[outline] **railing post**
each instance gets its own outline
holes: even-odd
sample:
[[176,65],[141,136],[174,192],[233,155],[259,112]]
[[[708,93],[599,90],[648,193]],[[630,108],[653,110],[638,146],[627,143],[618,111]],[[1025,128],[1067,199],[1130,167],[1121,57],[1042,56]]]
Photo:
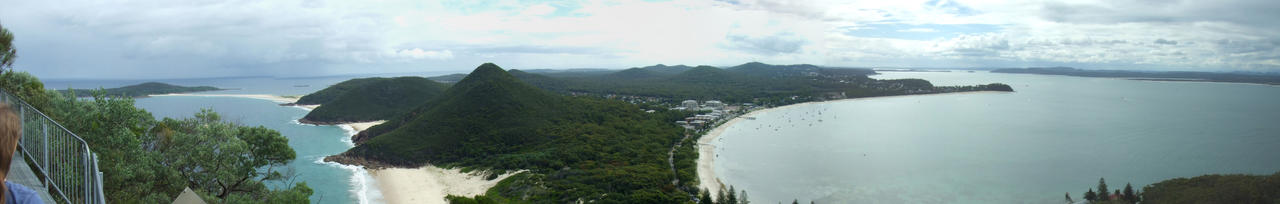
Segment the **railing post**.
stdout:
[[95,186],[97,187],[95,192],[96,196],[94,197],[98,204],[105,204],[105,196],[103,190],[103,185],[102,180],[103,176],[101,171],[99,170],[98,163],[98,158],[96,154],[90,153],[92,155],[93,161],[92,171],[96,173],[96,181]]
[[48,168],[52,168],[49,161],[49,154],[50,150],[48,130],[47,123],[45,120],[41,120],[42,134],[45,137],[41,138],[43,143],[42,154],[42,158],[43,162],[41,165],[46,171],[41,173],[43,173],[47,176],[51,176]]
[[90,185],[91,174],[90,173],[89,163],[93,159],[91,154],[89,152],[87,144],[83,144],[83,151],[82,156],[83,160],[82,164],[84,168],[82,174],[84,176],[82,179],[83,184],[80,190],[82,190],[84,195],[83,203],[89,204],[91,199],[91,191],[89,190],[92,185]]
[[[20,125],[21,129],[24,129],[23,131],[20,131],[20,137],[19,144],[23,143],[20,141],[25,140],[26,131],[25,131],[25,127],[28,127],[25,125],[26,119],[25,109],[22,105],[18,105],[16,106],[19,111],[19,115]],[[8,93],[3,94],[7,97],[8,97]],[[12,103],[10,106],[14,106]]]

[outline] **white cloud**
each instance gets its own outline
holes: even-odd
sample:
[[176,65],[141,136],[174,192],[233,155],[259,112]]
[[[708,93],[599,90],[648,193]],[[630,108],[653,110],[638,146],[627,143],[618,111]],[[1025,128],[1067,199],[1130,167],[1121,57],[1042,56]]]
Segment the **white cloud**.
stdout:
[[938,32],[937,30],[928,28],[912,28],[910,29],[901,29],[896,31],[899,32],[908,32],[927,33]]
[[454,58],[453,52],[449,50],[431,51],[426,51],[419,48],[415,48],[413,49],[405,49],[399,50],[394,52],[395,56],[416,59],[422,59],[445,60]]
[[[508,68],[630,67],[661,63],[731,65],[749,61],[776,63],[807,63],[834,66],[1036,66],[1072,65],[1087,68],[1123,68],[1136,66],[1162,69],[1280,71],[1280,26],[1270,19],[1280,19],[1280,2],[1261,0],[1178,2],[1114,1],[868,0],[814,0],[810,1],[766,0],[686,1],[597,0],[534,2],[507,0],[481,2],[392,0],[372,2],[332,1],[185,1],[133,0],[118,2],[75,0],[71,2],[19,1],[0,6],[0,22],[17,34],[20,53],[17,69],[58,77],[129,77],[149,74],[159,77],[284,74],[305,69],[317,74],[411,71],[428,65],[438,69],[465,71],[482,62],[495,62]],[[132,72],[85,69],[103,65],[127,66]],[[887,35],[867,36],[849,31],[870,32],[879,27]],[[958,30],[969,24],[984,24],[976,30]]]

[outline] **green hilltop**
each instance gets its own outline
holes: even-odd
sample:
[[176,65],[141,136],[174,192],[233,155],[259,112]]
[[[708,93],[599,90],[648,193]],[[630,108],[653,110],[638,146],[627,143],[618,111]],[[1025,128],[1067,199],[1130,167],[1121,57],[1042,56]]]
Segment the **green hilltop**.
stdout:
[[394,78],[365,78],[349,80],[303,97],[315,100],[320,100],[335,94],[339,94],[307,114],[299,122],[313,124],[323,124],[372,121],[389,119],[399,114],[407,112],[442,94],[448,85],[443,84],[421,77],[398,77]]
[[[388,165],[406,167],[416,167],[427,164],[498,170],[531,170],[503,181],[486,195],[491,198],[530,200],[537,202],[570,202],[580,199],[614,202],[640,202],[676,203],[690,200],[688,192],[677,190],[670,180],[676,177],[665,161],[669,148],[683,137],[684,130],[670,122],[682,117],[683,113],[672,111],[645,113],[639,106],[615,100],[565,96],[542,90],[526,83],[494,64],[486,63],[428,103],[359,134],[356,147],[327,159],[347,163],[360,163],[367,166]],[[693,180],[691,173],[685,176],[687,180]]]

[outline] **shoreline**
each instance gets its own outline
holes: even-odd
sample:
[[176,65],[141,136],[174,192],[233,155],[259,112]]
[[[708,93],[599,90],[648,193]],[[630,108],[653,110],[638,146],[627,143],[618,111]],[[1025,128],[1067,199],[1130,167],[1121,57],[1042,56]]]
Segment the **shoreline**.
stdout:
[[854,98],[850,98],[824,101],[814,101],[760,109],[733,118],[723,123],[699,138],[697,142],[699,155],[696,161],[697,171],[697,175],[699,179],[699,188],[708,190],[714,199],[717,199],[717,192],[726,187],[724,183],[714,171],[714,167],[715,160],[718,156],[715,151],[716,146],[711,144],[728,128],[747,117],[753,117],[757,115],[787,108],[797,107],[801,105],[812,105],[863,100],[913,96],[937,95],[946,94],[966,94],[989,93],[1013,93],[1002,91],[968,91],[966,92],[958,92],[900,95]]
[[300,108],[309,111],[313,110],[319,107],[321,105],[297,105],[295,104],[301,97],[291,97],[266,94],[201,94],[179,93],[174,93],[172,94],[161,94],[147,95],[143,97],[183,96],[204,97],[233,97],[266,100],[278,103],[282,106],[290,106]]
[[429,165],[416,168],[393,168],[371,169],[367,170],[376,182],[377,186],[382,192],[383,201],[390,204],[411,203],[447,203],[445,197],[449,195],[469,197],[485,194],[487,190],[502,180],[524,171],[509,172],[499,175],[495,178],[490,180],[484,179],[492,173],[485,171],[461,172],[461,168],[453,168],[447,169]]
[[[491,180],[484,179],[492,173],[485,171],[461,172],[461,168],[442,168],[430,165],[413,168],[398,167],[387,165],[371,165],[367,161],[354,164],[343,164],[354,162],[330,160],[328,157],[321,159],[322,162],[339,165],[353,171],[352,180],[353,184],[360,187],[352,190],[361,202],[365,203],[370,201],[370,192],[377,192],[376,200],[390,204],[409,203],[447,203],[445,197],[449,195],[472,197],[486,193],[488,189],[496,185],[500,181],[516,174],[524,172],[524,170],[504,173]],[[330,124],[341,127],[349,133],[342,141],[354,147],[352,136],[373,126],[386,122],[385,120],[369,122]]]
[[[365,204],[379,202],[385,202],[403,197],[386,196],[389,194],[398,195],[395,190],[404,190],[397,188],[390,188],[385,184],[392,183],[398,183],[394,180],[374,176],[375,170],[363,165],[351,165],[333,161],[328,161],[327,157],[322,157],[315,163],[325,165],[331,165],[351,172],[349,179],[352,188],[348,189],[358,203]],[[291,106],[310,112],[321,105],[299,105],[293,104],[300,98],[263,94],[192,94],[181,93],[177,94],[168,94],[148,95],[147,97],[182,96],[197,97],[230,97],[266,100],[274,102],[281,106]],[[352,139],[358,133],[372,127],[387,122],[385,120],[362,122],[332,123],[319,124],[305,123],[300,118],[293,121],[297,124],[317,126],[326,125],[338,127],[347,132],[338,140],[347,144],[349,149],[355,145]],[[391,189],[392,193],[384,193],[381,189]],[[494,185],[500,179],[492,181]],[[488,189],[486,186],[481,192]]]
[[[385,202],[386,198],[379,187],[376,179],[373,179],[369,170],[363,166],[345,164],[338,162],[327,161],[324,157],[320,157],[319,162],[331,165],[336,165],[343,169],[353,172],[350,178],[351,185],[356,188],[349,189],[360,204],[375,203],[371,200],[377,200]],[[371,127],[382,123],[386,121],[374,121],[372,122],[335,124],[330,124],[342,129],[348,133],[339,139],[343,143],[347,144],[348,148],[354,147],[354,143],[351,141],[351,137],[358,133]]]

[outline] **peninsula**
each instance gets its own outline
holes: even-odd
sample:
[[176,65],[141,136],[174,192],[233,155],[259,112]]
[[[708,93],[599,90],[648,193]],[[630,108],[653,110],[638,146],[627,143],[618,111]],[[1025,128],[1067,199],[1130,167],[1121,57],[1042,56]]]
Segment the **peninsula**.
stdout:
[[993,73],[1008,73],[1031,74],[1055,75],[1091,77],[1127,78],[1133,80],[1162,81],[1212,82],[1241,83],[1246,83],[1272,85],[1280,85],[1280,74],[1244,73],[1197,72],[1188,72],[1184,71],[1172,72],[1126,71],[1127,70],[1089,70],[1066,67],[1047,67],[1043,68],[1005,68],[992,70]]
[[[157,82],[147,82],[145,83],[115,88],[102,89],[106,96],[139,97],[144,97],[150,95],[174,94],[198,92],[225,90],[216,87],[208,86],[191,86],[193,87],[175,85]],[[63,94],[73,94],[77,97],[92,97],[95,91],[94,89],[68,89],[64,90],[57,90]]]

